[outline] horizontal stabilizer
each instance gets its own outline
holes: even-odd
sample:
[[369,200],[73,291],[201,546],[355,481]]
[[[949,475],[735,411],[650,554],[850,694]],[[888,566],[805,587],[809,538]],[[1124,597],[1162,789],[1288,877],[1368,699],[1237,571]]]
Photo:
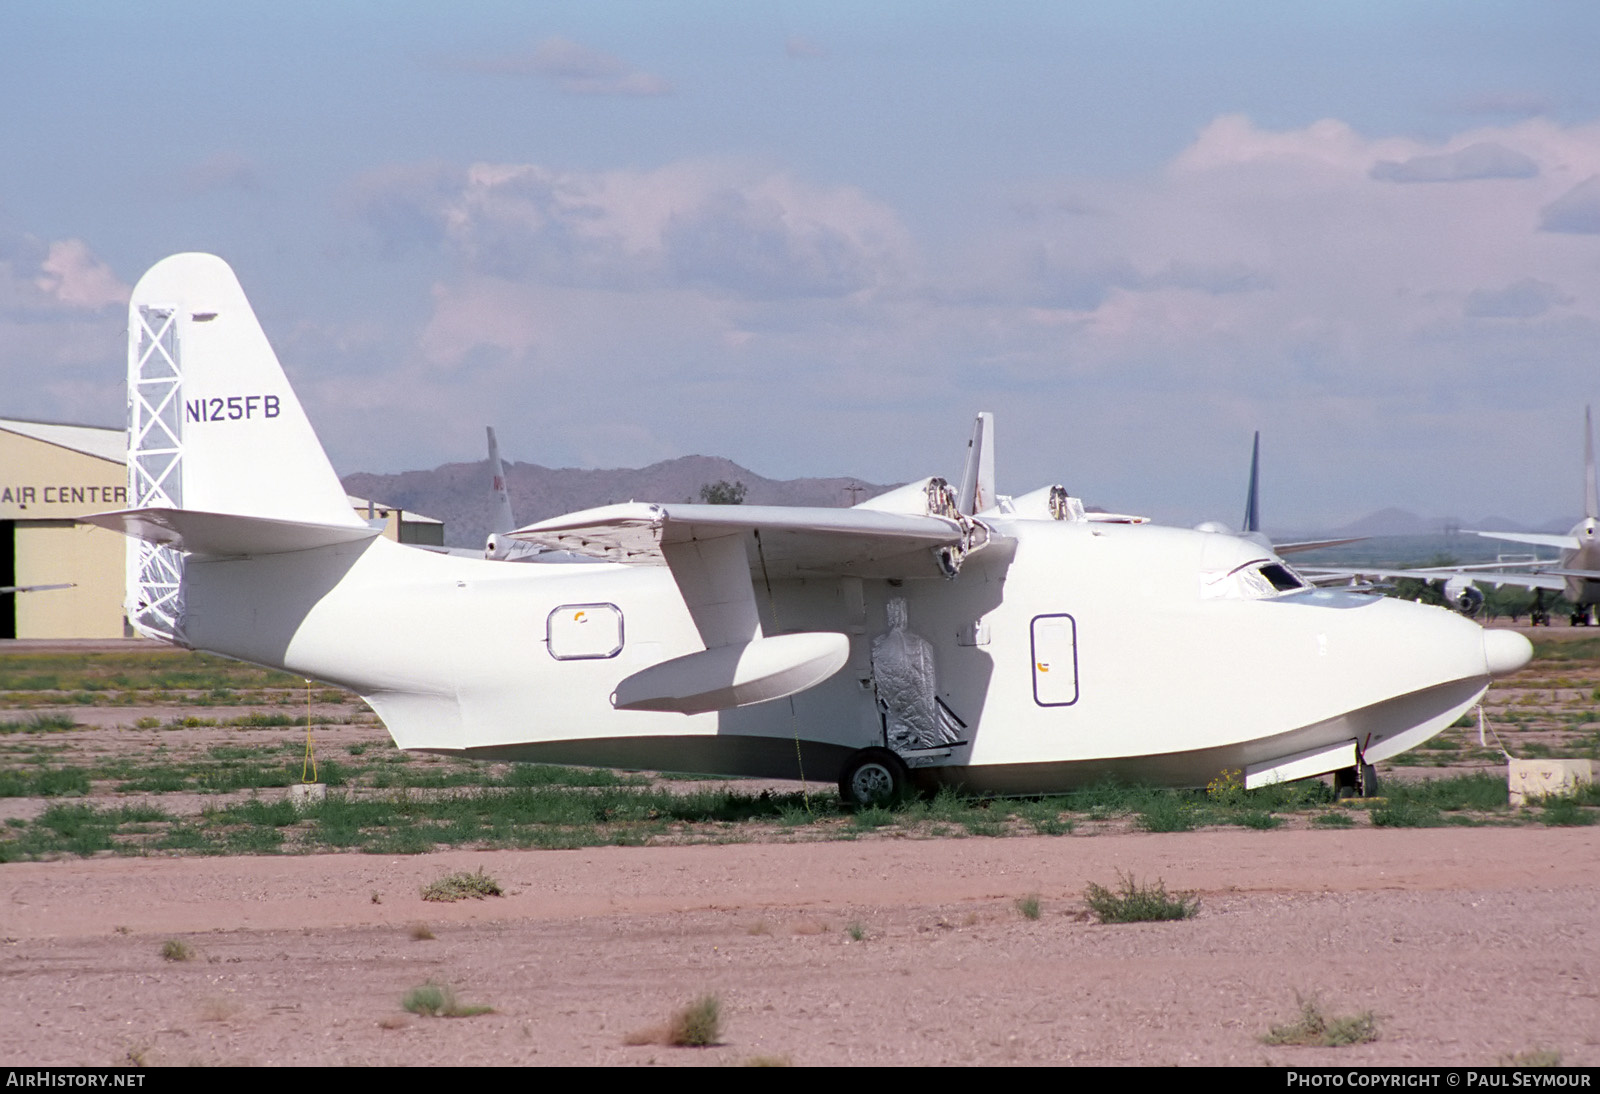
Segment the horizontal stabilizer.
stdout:
[[611,700],[617,710],[664,711],[692,714],[740,707],[792,695],[821,683],[843,667],[849,656],[849,639],[841,633],[809,632],[773,637],[701,651],[652,666],[621,680]]
[[168,508],[147,508],[95,514],[80,519],[153,544],[208,558],[223,558],[264,555],[298,551],[374,538],[380,530],[364,526],[334,525]]

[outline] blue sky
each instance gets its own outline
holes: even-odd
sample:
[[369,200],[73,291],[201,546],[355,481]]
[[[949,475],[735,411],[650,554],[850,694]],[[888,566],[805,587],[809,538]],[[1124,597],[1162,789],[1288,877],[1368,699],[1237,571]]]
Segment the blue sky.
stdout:
[[48,4],[10,3],[0,55],[0,416],[119,422],[125,299],[143,269],[170,252],[208,249],[232,262],[340,471],[389,471],[481,458],[482,425],[495,424],[508,458],[554,465],[631,466],[692,452],[728,456],[767,476],[854,474],[882,481],[955,473],[972,413],[995,410],[1003,492],[1059,481],[1094,503],[1177,522],[1238,518],[1251,431],[1262,429],[1268,527],[1311,529],[1391,505],[1469,521],[1492,513],[1535,522],[1580,512],[1582,405],[1600,397],[1600,6],[1579,2],[1461,3],[828,4],[824,3]]

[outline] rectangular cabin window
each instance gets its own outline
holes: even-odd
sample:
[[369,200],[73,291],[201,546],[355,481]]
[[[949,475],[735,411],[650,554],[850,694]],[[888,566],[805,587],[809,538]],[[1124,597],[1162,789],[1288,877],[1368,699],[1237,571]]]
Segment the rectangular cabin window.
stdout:
[[563,605],[553,610],[547,618],[547,644],[551,656],[558,660],[614,658],[623,648],[623,617],[619,608],[609,603]]
[[1064,706],[1074,704],[1078,698],[1075,620],[1069,614],[1037,616],[1032,621],[1032,633],[1033,683],[1035,702],[1042,706]]

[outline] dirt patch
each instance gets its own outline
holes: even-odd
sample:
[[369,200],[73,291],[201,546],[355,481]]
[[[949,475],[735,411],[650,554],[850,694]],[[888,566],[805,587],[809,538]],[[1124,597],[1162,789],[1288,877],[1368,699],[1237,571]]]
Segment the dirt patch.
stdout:
[[[1566,1064],[1600,1063],[1600,925],[1595,918],[1600,832],[1523,828],[1331,832],[1243,832],[451,853],[389,858],[363,855],[79,860],[5,865],[0,969],[10,993],[0,1029],[11,1062],[30,1065],[183,1064],[719,1064],[772,1056],[798,1064],[1488,1064],[1538,1048],[1558,1050]],[[1099,926],[1083,916],[1082,889],[1123,871],[1200,894],[1198,917],[1170,924]],[[1331,1014],[1374,1012],[1379,1039],[1345,1048],[1266,1047],[1260,1036],[1292,1018],[1307,995]],[[723,1003],[722,1043],[704,1050],[624,1043],[709,992]],[[422,902],[421,886],[449,872],[482,869],[505,885],[507,896],[447,905]],[[493,1006],[493,1014],[457,1019],[415,1017],[400,1008],[404,993],[429,981],[450,986],[462,1004]],[[1038,920],[1017,913],[1016,897],[1039,894]],[[169,938],[193,952],[186,962],[162,958]]]

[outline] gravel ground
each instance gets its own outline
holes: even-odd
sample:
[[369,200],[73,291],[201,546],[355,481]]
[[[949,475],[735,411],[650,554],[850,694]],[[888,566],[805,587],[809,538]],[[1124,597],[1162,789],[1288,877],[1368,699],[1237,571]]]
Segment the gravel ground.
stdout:
[[[1556,1050],[1565,1064],[1600,1064],[1600,919],[1596,918],[1600,831],[1525,827],[1155,834],[439,853],[401,857],[355,855],[82,859],[0,866],[0,973],[10,1002],[0,1010],[0,1044],[6,1064],[737,1064],[765,1058],[798,1064],[1493,1064],[1532,1050]],[[1200,895],[1198,917],[1168,924],[1104,926],[1088,920],[1081,897],[1087,882],[1114,885],[1120,871]],[[1300,999],[1314,999],[1329,1016],[1373,1012],[1378,1039],[1346,1048],[1269,1048],[1261,1035],[1299,1015]],[[722,1002],[721,1043],[701,1050],[640,1043],[677,1008],[707,993]],[[420,886],[452,871],[481,869],[501,881],[506,896],[452,904],[424,903]],[[400,1007],[405,992],[430,980],[451,985],[462,1003],[492,1006],[494,1013],[459,1019],[413,1017]],[[161,955],[167,940],[182,941],[193,957],[171,962]],[[1037,893],[1040,918],[1022,917],[1016,899]]]

